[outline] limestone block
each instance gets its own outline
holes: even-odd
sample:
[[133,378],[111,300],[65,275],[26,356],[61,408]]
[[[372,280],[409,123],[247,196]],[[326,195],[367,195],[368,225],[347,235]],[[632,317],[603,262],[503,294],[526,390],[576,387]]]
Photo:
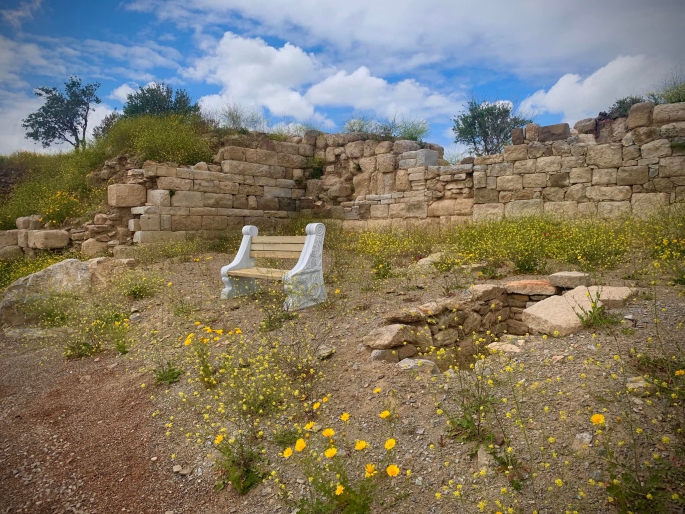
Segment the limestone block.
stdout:
[[169,191],[164,189],[160,190],[147,190],[147,204],[155,206],[171,206],[171,199]]
[[[327,193],[329,197],[333,199],[347,197],[352,194],[352,189],[350,185],[344,184],[339,184],[330,188]],[[271,196],[277,196],[276,194]],[[283,197],[284,195],[280,196]]]
[[138,219],[130,219],[128,222],[128,230],[131,232],[135,232],[141,230],[140,225],[140,220]]
[[168,177],[164,176],[157,179],[157,188],[160,190],[189,191],[193,189],[193,181],[189,179],[184,179],[173,177]]
[[196,231],[202,229],[202,216],[175,216],[175,215],[171,217],[171,226],[173,232],[186,231]]
[[548,157],[538,157],[536,165],[536,172],[552,172],[561,170],[561,156],[550,156]]
[[291,168],[302,168],[307,165],[307,160],[304,156],[291,154],[279,153],[277,161],[277,167]]
[[529,174],[536,173],[536,166],[537,162],[536,159],[529,158],[528,160],[522,160],[514,162],[514,166],[513,173],[516,174]]
[[550,174],[548,178],[549,185],[552,187],[565,187],[569,186],[569,172],[560,172],[558,173]]
[[377,155],[392,153],[394,144],[392,141],[382,141],[376,145],[374,152]]
[[513,172],[513,164],[510,162],[504,162],[506,163],[501,163],[490,165],[488,168],[488,176],[495,177],[499,177],[507,175],[511,175]]
[[519,190],[523,188],[523,183],[521,175],[511,175],[507,176],[501,176],[497,177],[497,191],[504,191]]
[[484,204],[495,203],[499,202],[499,194],[497,190],[495,189],[484,188],[486,189],[480,188],[482,189],[474,189],[474,198],[476,204]]
[[18,246],[19,229],[13,229],[9,230],[0,231],[0,248],[11,246]]
[[641,155],[640,148],[636,145],[632,145],[630,146],[624,147],[623,152],[623,157],[624,161],[631,160],[639,159]]
[[415,141],[405,140],[400,140],[394,142],[392,151],[397,154],[401,154],[406,152],[418,150],[422,147]]
[[505,218],[512,218],[524,216],[530,216],[541,215],[543,212],[543,199],[533,199],[531,200],[519,200],[513,201],[505,205]]
[[427,218],[427,204],[424,202],[409,202],[407,203],[389,204],[389,217],[394,218]]
[[202,222],[201,226],[203,230],[224,230],[227,228],[228,220],[225,216],[202,216]]
[[577,168],[572,168],[569,176],[569,180],[570,184],[585,183],[590,183],[592,180],[592,169],[588,167],[581,167]]
[[375,329],[362,339],[362,343],[369,348],[381,350],[385,350],[402,346],[405,342],[410,343],[414,342],[415,338],[413,331],[413,327],[401,324],[394,324],[390,325],[384,326]]
[[185,232],[180,232],[162,231],[154,232],[139,231],[134,234],[133,241],[140,244],[149,244],[173,241],[184,241],[186,236]]
[[523,179],[523,188],[541,188],[547,185],[547,173],[534,173],[530,174],[522,175]]
[[524,160],[528,159],[528,145],[524,144],[520,144],[518,145],[504,146],[504,161],[509,162]]
[[546,202],[563,202],[565,194],[565,189],[557,187],[548,187],[542,190],[543,197]]
[[[259,176],[277,179],[285,177],[285,167],[281,166],[268,165],[249,162],[245,162],[228,160],[224,160],[222,163],[222,171],[225,173],[237,175]],[[300,168],[303,166],[298,166],[296,167]]]
[[108,205],[115,207],[133,207],[142,205],[146,202],[147,196],[145,187],[137,184],[113,184],[108,187]]
[[38,249],[55,249],[67,247],[70,243],[69,233],[64,230],[32,230],[28,232],[28,247]]
[[366,157],[360,159],[358,163],[361,169],[362,173],[373,173],[376,169],[376,157]]
[[627,129],[631,130],[635,128],[651,126],[654,107],[653,102],[641,102],[631,106],[628,116],[627,123]]
[[523,128],[514,128],[516,129],[512,129],[511,133],[512,141],[512,145],[520,145],[524,144],[525,140],[524,132]]
[[508,294],[537,295],[542,295],[549,296],[557,294],[557,290],[555,286],[553,286],[549,280],[518,280],[506,282],[504,285],[505,289]]
[[357,141],[349,143],[345,146],[345,152],[349,159],[358,159],[364,156],[365,141]]
[[475,157],[474,162],[475,165],[486,165],[495,164],[503,162],[503,154],[495,154],[491,155],[487,155],[483,156]]
[[551,284],[557,287],[565,289],[572,289],[581,286],[589,286],[592,278],[586,273],[574,271],[564,271],[555,273],[549,276],[549,280]]
[[462,198],[456,200],[455,207],[455,216],[469,216],[473,213],[474,200],[471,198]]
[[153,231],[158,231],[161,229],[160,220],[160,215],[152,214],[143,214],[139,220],[140,230]]
[[659,138],[660,134],[660,131],[658,127],[640,127],[642,128],[637,128],[632,131],[631,134],[635,145],[640,146],[644,144],[652,141]]
[[101,242],[94,238],[90,238],[83,242],[80,250],[82,254],[90,257],[107,252],[108,248],[108,242]]
[[597,125],[596,118],[587,118],[579,121],[574,124],[574,129],[578,131],[579,134],[596,134]]
[[586,163],[589,165],[594,165],[600,168],[617,168],[621,166],[623,161],[622,154],[622,144],[603,144],[588,147],[586,157]]
[[597,204],[592,202],[578,202],[578,217],[597,217]]
[[601,202],[597,205],[597,214],[600,219],[608,219],[625,218],[630,217],[632,211],[630,202],[626,201],[617,202],[611,201],[607,201]]
[[570,126],[566,123],[561,123],[553,125],[546,126],[542,126],[539,128],[538,141],[541,142],[545,142],[561,140],[567,139],[570,135]]
[[292,198],[292,190],[288,188],[284,188],[264,186],[264,190],[263,195],[268,196],[279,198]]
[[245,154],[246,148],[240,147],[230,146],[223,149],[223,159],[228,160],[245,161]]
[[552,152],[550,147],[542,143],[536,141],[528,143],[528,159],[536,159],[540,157],[547,156],[551,156]]
[[393,154],[382,154],[376,156],[376,170],[382,173],[387,173],[395,171],[397,167],[397,157]]
[[664,157],[659,159],[659,176],[663,178],[685,177],[685,156],[676,156],[674,157]]
[[482,171],[473,172],[473,178],[472,176],[473,184],[473,188],[485,188],[487,184],[487,179],[486,172]]
[[562,169],[579,168],[585,166],[585,159],[583,155],[578,156],[566,156],[562,157],[562,161],[561,165]]
[[18,259],[23,258],[24,254],[20,246],[16,245],[11,245],[9,246],[0,247],[0,261],[9,261]]
[[522,321],[529,326],[532,332],[537,332],[551,335],[555,334],[562,337],[572,334],[579,331],[583,328],[580,320],[569,300],[561,296],[552,296],[525,309],[522,314]]
[[661,137],[666,138],[685,137],[685,122],[674,122],[676,123],[671,123],[661,126],[660,133]]
[[595,201],[621,201],[630,199],[632,192],[631,187],[627,186],[591,186],[586,189],[585,194],[588,199]]
[[645,144],[641,146],[641,155],[643,159],[646,159],[658,157],[667,157],[671,155],[671,151],[670,142],[668,139],[660,139]]
[[496,220],[501,220],[504,216],[504,204],[496,203],[489,203],[479,204],[477,203],[473,205],[473,221]]
[[685,121],[685,102],[681,102],[681,103],[665,104],[655,106],[653,112],[653,123],[656,125],[662,125],[675,122]]
[[649,170],[648,166],[631,166],[619,168],[617,175],[617,185],[627,185],[646,184],[649,179]]
[[30,217],[26,216],[28,217],[18,217],[15,222],[17,229],[23,230],[27,230],[30,229]]
[[265,195],[264,187],[260,186],[244,184],[240,184],[238,194],[244,195],[261,196]]
[[204,207],[216,207],[233,208],[233,195],[228,194],[212,193],[204,193]]
[[525,126],[524,132],[526,141],[530,141],[534,142],[538,141],[540,126],[534,123],[530,123]]
[[434,150],[426,149],[421,149],[416,151],[416,166],[437,166],[438,162],[438,152]]
[[388,218],[389,214],[389,207],[388,203],[383,205],[370,205],[370,218]]
[[544,213],[552,216],[556,216],[564,218],[572,218],[578,216],[578,205],[577,201],[560,201],[558,202],[548,202],[544,203]]
[[651,214],[667,207],[670,202],[670,193],[634,193],[631,198],[632,210],[633,215],[637,217],[644,218],[648,217]]
[[610,168],[608,169],[597,169],[593,170],[592,177],[592,185],[615,185],[617,182],[617,168]]
[[192,191],[176,191],[172,197],[171,195],[171,203],[172,207],[201,207],[205,206],[203,198],[205,193]]

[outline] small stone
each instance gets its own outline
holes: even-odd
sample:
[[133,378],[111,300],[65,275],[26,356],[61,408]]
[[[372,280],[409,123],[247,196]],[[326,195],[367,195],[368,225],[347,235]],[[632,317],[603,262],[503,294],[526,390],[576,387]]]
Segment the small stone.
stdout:
[[333,347],[325,344],[323,344],[318,348],[317,355],[320,360],[324,360],[332,356],[336,352],[336,348]]
[[173,471],[174,473],[178,473],[183,469],[181,465],[174,465],[173,467]]
[[392,349],[376,349],[372,351],[372,352],[370,357],[371,361],[379,362],[383,362],[395,364],[399,362],[399,357],[396,350]]
[[429,372],[433,374],[438,374],[439,370],[436,364],[430,360],[424,359],[404,359],[397,364],[400,369],[405,370],[412,370]]
[[509,294],[542,295],[549,296],[557,294],[557,290],[555,286],[553,286],[549,280],[522,280],[509,282],[504,284],[506,290]]
[[504,288],[498,285],[494,284],[479,284],[471,286],[469,290],[473,299],[479,301],[488,301],[494,299],[498,297],[505,292]]
[[152,461],[154,462],[157,461],[157,457],[152,457],[151,460]]
[[190,474],[191,473],[191,469],[189,468],[184,468],[179,471],[179,475],[184,476],[186,476]]
[[417,308],[413,307],[415,308],[404,309],[396,311],[389,313],[384,316],[385,320],[392,323],[411,323],[424,320],[427,316],[427,315]]
[[495,352],[502,351],[506,353],[518,353],[522,350],[519,347],[511,344],[499,342],[495,342],[488,345],[487,344],[487,348]]
[[416,434],[421,435],[423,435],[425,433],[425,429],[422,427],[421,427],[416,430]]

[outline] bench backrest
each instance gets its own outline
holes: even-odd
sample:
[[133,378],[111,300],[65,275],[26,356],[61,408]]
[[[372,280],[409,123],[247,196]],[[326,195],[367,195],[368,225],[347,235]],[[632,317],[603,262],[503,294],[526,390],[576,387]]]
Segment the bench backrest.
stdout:
[[307,236],[255,236],[251,238],[250,252],[249,256],[252,258],[287,258],[298,259],[302,252]]

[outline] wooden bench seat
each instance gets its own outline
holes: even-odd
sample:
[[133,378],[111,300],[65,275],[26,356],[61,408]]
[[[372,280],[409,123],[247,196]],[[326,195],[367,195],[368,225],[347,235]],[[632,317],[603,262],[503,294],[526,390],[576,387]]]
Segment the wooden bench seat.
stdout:
[[[225,299],[253,293],[259,288],[256,279],[283,281],[287,297],[283,307],[287,310],[296,310],[323,302],[327,297],[323,281],[322,260],[325,226],[320,223],[313,223],[306,226],[306,236],[259,236],[257,227],[247,225],[243,229],[243,238],[237,254],[232,263],[222,268],[221,274],[225,287],[220,296]],[[255,258],[297,259],[297,264],[290,270],[255,267]]]

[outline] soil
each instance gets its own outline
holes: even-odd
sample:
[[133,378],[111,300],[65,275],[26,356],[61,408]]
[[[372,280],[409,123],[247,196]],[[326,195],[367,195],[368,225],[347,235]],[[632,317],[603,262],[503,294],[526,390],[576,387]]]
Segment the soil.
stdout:
[[[290,512],[278,499],[273,482],[265,482],[243,497],[228,489],[216,492],[211,443],[198,447],[175,433],[165,438],[165,420],[177,410],[177,393],[187,389],[183,381],[169,386],[154,386],[151,368],[183,350],[181,342],[187,333],[197,329],[195,321],[217,328],[240,327],[247,337],[258,336],[263,305],[251,299],[219,302],[219,269],[227,257],[210,252],[187,262],[174,259],[138,268],[174,284],[154,298],[130,302],[132,311],[140,311],[134,326],[137,341],[123,357],[109,349],[91,358],[65,361],[55,329],[49,338],[39,329],[7,330],[0,340],[0,513],[192,513],[245,513]],[[400,307],[414,306],[443,295],[447,281],[437,275],[372,281],[368,269],[329,289],[342,288],[331,311],[304,310],[294,324],[328,324],[319,341],[336,346],[336,353],[321,365],[326,377],[318,391],[332,396],[326,408],[332,426],[342,411],[363,422],[350,426],[347,437],[353,440],[382,433],[385,424],[377,415],[389,401],[388,391],[396,390],[398,465],[413,472],[411,480],[396,488],[409,498],[380,512],[458,512],[462,508],[434,497],[451,480],[481,488],[471,496],[464,511],[475,511],[479,499],[490,499],[486,512],[495,512],[492,500],[508,482],[485,455],[473,455],[474,444],[445,437],[445,417],[436,413],[436,405],[455,410],[447,398],[454,396],[455,382],[401,371],[392,365],[369,361],[369,353],[360,343],[363,336],[382,323],[382,314]],[[529,384],[540,382],[545,393],[524,398],[522,407],[530,416],[529,433],[540,442],[554,434],[561,459],[537,454],[530,468],[551,461],[547,476],[561,476],[586,490],[582,503],[576,490],[549,492],[546,487],[526,487],[515,497],[519,510],[552,514],[580,504],[582,512],[612,512],[604,489],[587,487],[588,478],[607,479],[606,467],[593,448],[573,455],[574,435],[594,431],[588,416],[602,404],[609,419],[622,407],[609,399],[617,386],[610,373],[587,365],[589,359],[611,365],[613,354],[633,346],[645,348],[647,337],[654,336],[653,316],[654,300],[640,295],[620,313],[629,316],[633,331],[617,338],[602,330],[588,330],[567,338],[518,337],[508,340],[522,351],[511,355],[490,357],[485,364],[485,375],[509,363],[523,364],[525,371],[515,376]],[[669,308],[662,316],[662,331],[674,333],[685,318],[685,302],[676,288],[660,285],[655,306]],[[300,474],[281,459],[268,463],[287,482],[295,484]],[[635,415],[646,423],[658,417],[657,406],[635,402]],[[505,443],[519,448],[526,446],[521,435],[511,434]],[[629,285],[616,274],[605,280],[610,285]],[[670,430],[664,420],[656,421],[657,434]],[[485,479],[472,477],[482,468],[488,469]],[[187,477],[173,471],[175,464],[183,467]],[[369,455],[380,456],[383,449],[374,449]],[[194,312],[180,312],[183,305]]]

